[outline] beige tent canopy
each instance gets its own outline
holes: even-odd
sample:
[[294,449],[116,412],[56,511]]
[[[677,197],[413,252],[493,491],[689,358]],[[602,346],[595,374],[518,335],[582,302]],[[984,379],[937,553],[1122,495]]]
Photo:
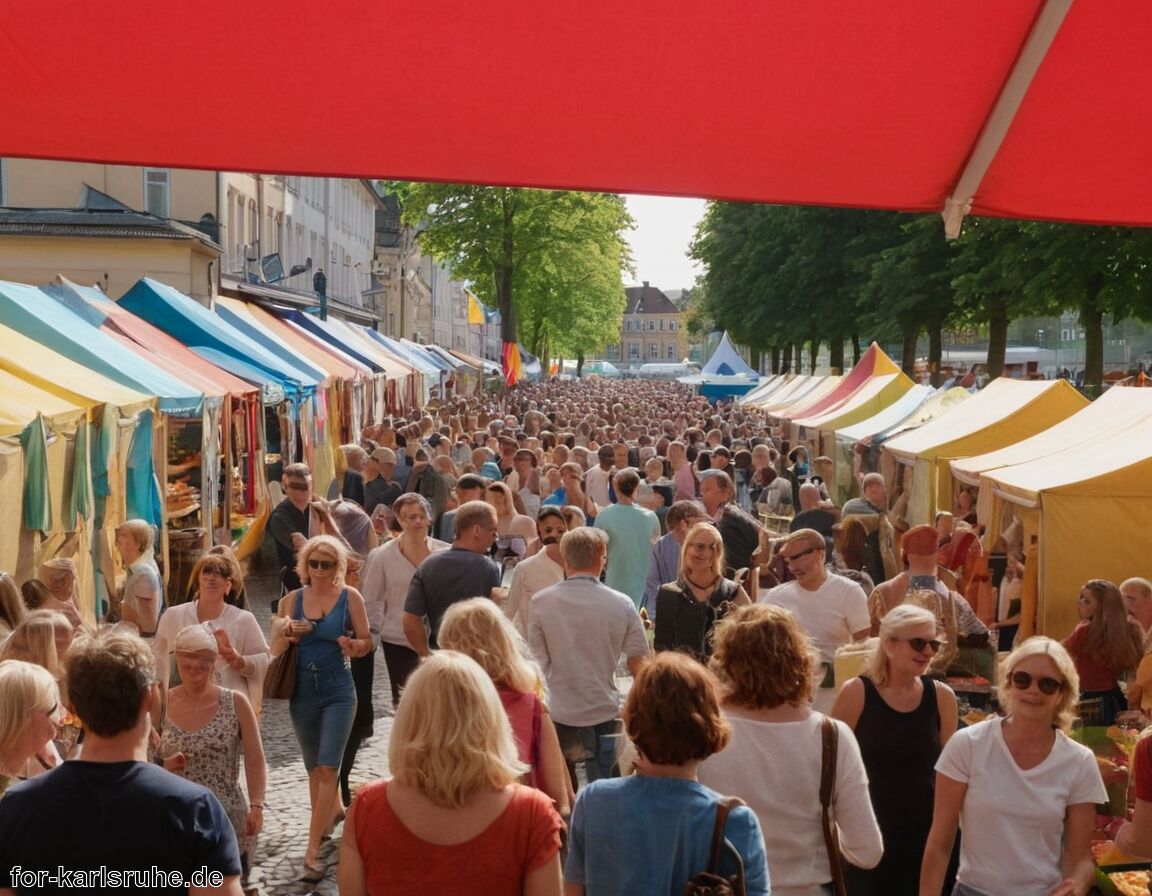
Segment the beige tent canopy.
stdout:
[[1019,381],[1001,377],[992,381],[980,392],[964,401],[961,412],[946,413],[911,431],[894,437],[884,444],[884,451],[913,471],[906,519],[912,525],[932,522],[937,508],[950,509],[953,484],[950,461],[1004,447],[1029,437],[1068,417],[1088,404],[1087,400],[1064,380],[1044,381]]

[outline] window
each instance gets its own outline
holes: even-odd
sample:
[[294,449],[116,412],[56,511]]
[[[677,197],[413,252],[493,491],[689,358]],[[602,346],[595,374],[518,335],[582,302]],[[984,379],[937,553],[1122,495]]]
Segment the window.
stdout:
[[629,360],[638,360],[640,357],[640,344],[636,342],[628,342],[628,356]]
[[655,331],[655,321],[650,319],[649,321],[648,319],[648,330],[651,331]]
[[671,343],[666,346],[666,359],[669,361],[676,361],[676,343]]
[[677,322],[674,320],[669,321],[669,330],[673,332],[677,330]]
[[144,206],[146,211],[158,217],[165,218],[170,218],[170,192],[169,173],[168,169],[144,168]]
[[609,359],[619,359],[620,346],[617,344],[607,346],[606,350],[606,354]]
[[654,342],[649,344],[649,357],[654,360],[659,359],[659,345]]
[[659,324],[659,328],[662,332],[663,331],[665,330],[665,320],[661,317]]

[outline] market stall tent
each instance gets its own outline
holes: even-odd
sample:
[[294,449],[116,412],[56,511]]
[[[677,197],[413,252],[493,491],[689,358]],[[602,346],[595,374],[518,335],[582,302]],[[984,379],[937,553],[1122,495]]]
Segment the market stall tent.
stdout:
[[[786,419],[809,418],[816,417],[838,408],[846,402],[871,379],[878,376],[901,374],[900,369],[876,343],[872,343],[860,359],[847,374],[840,377],[834,388],[807,403],[794,405]],[[797,437],[794,425],[788,433],[793,441]],[[905,379],[909,385],[912,381]]]
[[699,373],[677,378],[680,383],[697,386],[701,395],[713,401],[744,396],[757,386],[760,380],[760,374],[743,360],[732,344],[726,331],[724,332],[716,348]]
[[739,399],[739,403],[743,405],[757,406],[770,395],[784,386],[793,376],[789,374],[778,374],[764,379],[751,391]]
[[783,421],[806,408],[837,387],[844,377],[837,375],[811,376],[805,381],[788,390],[786,394],[782,393],[772,397],[770,403],[763,406],[767,416],[771,419]]
[[1075,607],[1080,588],[1088,579],[1103,578],[1118,583],[1133,575],[1146,575],[1152,550],[1152,528],[1148,524],[1148,509],[1152,500],[1152,418],[1144,417],[1132,427],[1109,432],[1096,439],[1029,462],[983,472],[981,479],[993,492],[991,519],[1000,519],[1005,506],[1022,520],[1026,547],[1035,536],[1039,586],[1036,618],[1038,631],[1060,639],[1068,634],[1078,621]]
[[954,459],[997,449],[1031,436],[1070,416],[1089,402],[1065,380],[1043,381],[1019,381],[1001,377],[991,381],[985,388],[956,408],[884,443],[883,450],[911,472],[906,519],[910,525],[932,523],[937,509],[952,510],[953,481],[949,462]]

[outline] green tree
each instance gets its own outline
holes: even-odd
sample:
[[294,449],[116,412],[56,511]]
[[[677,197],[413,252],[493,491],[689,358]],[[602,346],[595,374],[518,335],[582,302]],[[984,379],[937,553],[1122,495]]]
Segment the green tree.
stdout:
[[[430,183],[390,183],[385,187],[401,198],[405,223],[422,228],[420,243],[422,250],[451,266],[455,275],[470,282],[477,296],[487,305],[500,309],[502,341],[516,341],[524,335],[536,350],[555,344],[558,348],[584,351],[611,338],[623,308],[623,275],[630,262],[624,235],[634,225],[620,198],[616,195]],[[529,326],[523,334],[520,325],[522,315]]]

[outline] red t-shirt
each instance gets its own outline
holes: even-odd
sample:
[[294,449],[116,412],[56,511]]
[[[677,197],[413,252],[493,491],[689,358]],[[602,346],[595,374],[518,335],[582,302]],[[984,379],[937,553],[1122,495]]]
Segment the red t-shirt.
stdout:
[[546,794],[518,784],[506,809],[478,836],[457,845],[430,844],[414,835],[394,813],[387,798],[387,781],[379,781],[363,786],[355,798],[355,831],[357,847],[364,863],[367,889],[370,894],[418,893],[422,896],[457,896],[464,893],[482,893],[486,896],[522,896],[524,876],[546,864],[559,849],[561,821]]
[[1073,660],[1080,679],[1080,692],[1107,691],[1117,687],[1117,674],[1097,662],[1080,649],[1079,645],[1086,633],[1089,622],[1085,621],[1078,624],[1071,634],[1062,642]]

